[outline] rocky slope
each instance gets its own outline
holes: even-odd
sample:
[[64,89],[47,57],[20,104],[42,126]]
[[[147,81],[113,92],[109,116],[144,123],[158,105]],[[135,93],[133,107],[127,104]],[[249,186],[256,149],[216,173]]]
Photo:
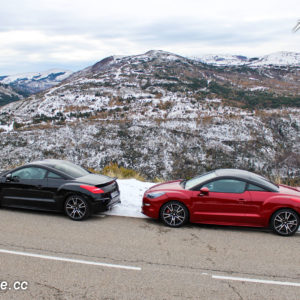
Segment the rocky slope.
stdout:
[[150,51],[141,55],[125,57],[109,57],[79,72],[75,73],[62,83],[46,91],[6,106],[0,109],[0,146],[1,150],[0,169],[35,159],[50,157],[65,158],[95,169],[100,169],[111,161],[135,169],[150,178],[161,177],[166,178],[187,177],[208,170],[220,167],[239,167],[275,176],[288,177],[299,176],[300,158],[299,150],[300,142],[300,96],[299,85],[300,75],[298,67],[251,68],[246,66],[217,67],[162,51]]

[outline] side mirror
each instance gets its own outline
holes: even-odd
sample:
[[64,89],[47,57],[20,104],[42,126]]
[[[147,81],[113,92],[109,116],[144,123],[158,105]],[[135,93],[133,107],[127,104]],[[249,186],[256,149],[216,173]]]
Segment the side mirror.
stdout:
[[206,187],[204,187],[200,189],[200,193],[199,196],[202,196],[210,194],[209,193],[209,189]]
[[21,179],[17,176],[12,176],[12,174],[8,174],[6,177],[6,182],[19,182],[19,179]]
[[11,174],[7,174],[6,177],[6,182],[11,182],[12,180],[12,174],[10,173]]

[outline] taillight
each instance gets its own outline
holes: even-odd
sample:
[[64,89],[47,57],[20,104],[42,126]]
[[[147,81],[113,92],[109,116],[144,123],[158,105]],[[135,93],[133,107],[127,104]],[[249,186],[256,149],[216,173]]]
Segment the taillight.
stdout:
[[105,192],[101,189],[95,186],[83,185],[80,186],[80,187],[89,191],[95,194],[100,194]]

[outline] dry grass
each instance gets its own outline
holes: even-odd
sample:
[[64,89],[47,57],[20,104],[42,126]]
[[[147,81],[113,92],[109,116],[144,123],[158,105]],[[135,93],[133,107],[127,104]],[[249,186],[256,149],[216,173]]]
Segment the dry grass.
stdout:
[[199,117],[197,121],[197,124],[202,124],[200,125],[206,126],[212,124],[213,120],[213,116],[202,116],[204,117]]
[[278,175],[271,177],[271,179],[272,181],[277,184],[282,184],[294,187],[300,187],[300,179],[299,177],[291,178],[282,178]]
[[161,110],[169,110],[173,107],[174,103],[171,101],[160,101],[159,105],[158,103],[158,108]]
[[64,112],[64,113],[73,112],[79,112],[89,110],[89,107],[87,106],[77,106],[72,105],[65,107]]
[[118,166],[117,163],[112,163],[112,162],[106,166],[102,169],[101,174],[103,174],[112,177],[116,177],[119,179],[128,179],[132,178],[136,179],[140,181],[145,181],[145,178],[138,172],[134,170]]

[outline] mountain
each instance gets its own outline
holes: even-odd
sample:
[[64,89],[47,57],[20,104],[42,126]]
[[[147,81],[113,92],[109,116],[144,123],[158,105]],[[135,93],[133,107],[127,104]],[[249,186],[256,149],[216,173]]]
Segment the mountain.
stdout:
[[249,58],[245,56],[237,55],[204,55],[196,59],[204,63],[217,66],[246,66],[254,68],[263,67],[267,67],[271,66],[274,67],[278,66],[285,67],[300,67],[300,53],[290,52],[286,52],[278,52],[267,55],[261,57],[257,57]]
[[141,55],[119,57],[110,56],[93,65],[73,74],[55,87],[0,108],[0,144],[1,150],[0,169],[4,169],[24,162],[47,157],[68,159],[86,166],[99,170],[111,162],[137,170],[148,178],[160,177],[165,179],[188,177],[213,169],[223,167],[241,168],[273,176],[288,177],[299,176],[300,162],[300,94],[299,87],[300,73],[298,67],[289,68],[267,67],[254,68],[246,66],[216,66],[205,64],[197,60],[183,57],[172,53],[153,50]]
[[221,55],[217,55],[207,54],[209,55],[205,55],[198,57],[193,58],[203,63],[218,66],[236,66],[245,65],[249,64],[250,60],[250,59],[245,56],[239,55],[231,55],[227,54]]
[[0,76],[0,83],[11,86],[15,90],[24,95],[28,96],[32,94],[40,92],[49,88],[59,83],[71,75],[73,72],[64,70],[57,69],[52,69],[45,72],[27,73],[5,76]]
[[22,94],[21,94],[12,87],[11,87],[8,85],[0,84],[0,106],[5,105],[11,102],[17,101],[24,98]]

